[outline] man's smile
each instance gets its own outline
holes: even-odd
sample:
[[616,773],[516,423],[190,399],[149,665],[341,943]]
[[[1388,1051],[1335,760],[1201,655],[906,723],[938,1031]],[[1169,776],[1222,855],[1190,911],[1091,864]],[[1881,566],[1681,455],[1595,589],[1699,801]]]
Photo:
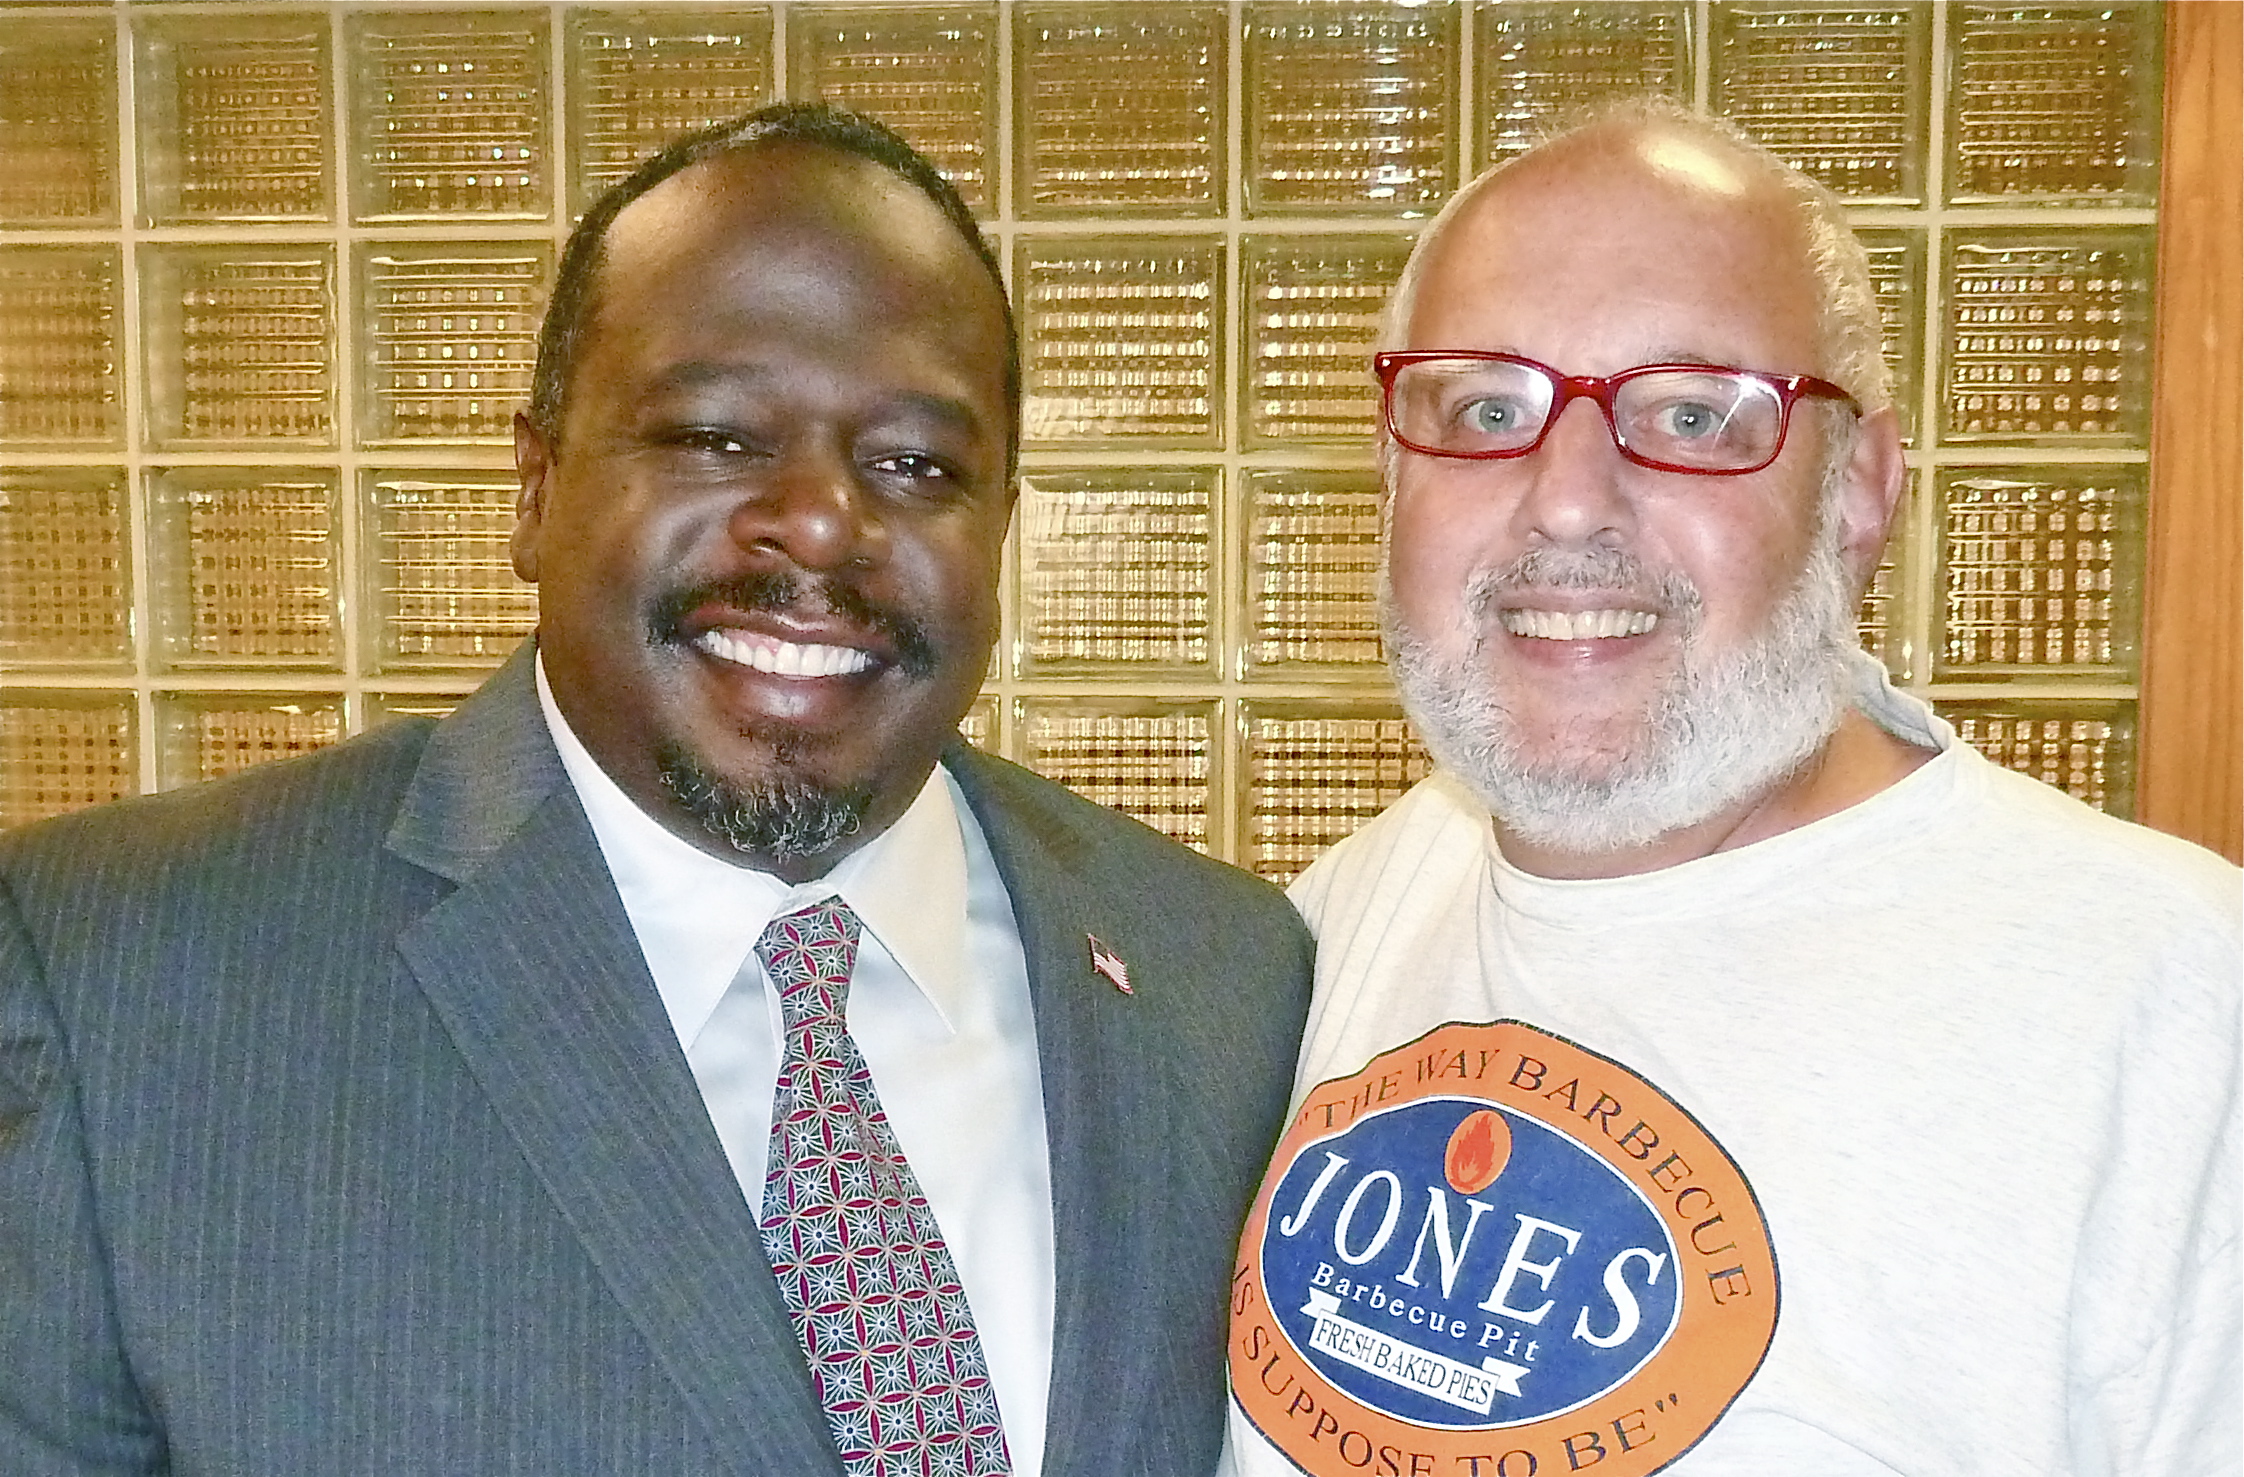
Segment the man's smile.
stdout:
[[848,676],[873,669],[875,658],[861,649],[844,645],[792,642],[768,635],[732,629],[710,629],[690,643],[705,654],[764,674],[805,679]]
[[1639,636],[1650,633],[1659,622],[1658,614],[1650,610],[1620,607],[1568,611],[1517,607],[1503,610],[1498,619],[1510,635],[1544,640],[1569,641]]
[[647,624],[650,642],[687,646],[704,656],[761,675],[800,680],[851,678],[896,667],[915,679],[927,676],[938,664],[937,652],[925,624],[897,609],[868,599],[843,583],[786,573],[758,572],[675,590],[658,600]]

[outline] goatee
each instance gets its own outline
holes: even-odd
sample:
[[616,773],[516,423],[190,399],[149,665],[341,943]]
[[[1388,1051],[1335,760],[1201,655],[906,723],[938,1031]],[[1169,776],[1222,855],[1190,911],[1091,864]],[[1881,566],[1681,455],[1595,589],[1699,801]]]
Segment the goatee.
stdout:
[[821,786],[797,779],[777,779],[749,786],[738,786],[717,775],[680,744],[664,743],[655,754],[660,782],[706,832],[737,852],[785,861],[818,856],[858,830],[874,798],[870,785]]
[[[803,740],[784,731],[770,732],[776,777],[743,785],[719,775],[685,745],[667,740],[655,753],[659,782],[707,833],[738,853],[785,861],[818,856],[859,830],[875,796],[871,784],[823,785],[788,775]],[[669,590],[651,601],[645,615],[645,638],[652,647],[690,645],[685,619],[698,608],[715,606],[741,612],[785,613],[809,608],[836,614],[885,636],[894,650],[896,667],[910,678],[924,679],[938,670],[938,653],[923,624],[908,614],[879,605],[837,580],[815,580],[790,572],[751,573]]]

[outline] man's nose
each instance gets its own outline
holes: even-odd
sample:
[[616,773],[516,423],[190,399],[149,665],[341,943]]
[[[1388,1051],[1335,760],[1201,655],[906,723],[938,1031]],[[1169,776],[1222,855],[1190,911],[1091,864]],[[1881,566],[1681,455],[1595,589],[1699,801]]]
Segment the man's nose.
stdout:
[[789,446],[742,497],[730,515],[729,533],[741,547],[777,557],[806,570],[829,570],[871,559],[884,535],[874,497],[846,448],[816,440]]
[[1623,485],[1632,468],[1620,452],[1600,405],[1590,395],[1577,395],[1560,408],[1541,445],[1525,459],[1526,489],[1515,515],[1522,522],[1521,532],[1562,547],[1582,547],[1611,541],[1630,531],[1634,510]]

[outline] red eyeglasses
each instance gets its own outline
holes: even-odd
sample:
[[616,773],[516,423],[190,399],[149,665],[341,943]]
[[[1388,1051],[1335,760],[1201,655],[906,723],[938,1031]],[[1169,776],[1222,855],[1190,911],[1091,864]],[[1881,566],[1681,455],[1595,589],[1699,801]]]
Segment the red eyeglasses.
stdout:
[[1618,451],[1630,461],[1652,469],[1698,475],[1738,475],[1765,469],[1781,452],[1793,406],[1801,396],[1838,400],[1859,416],[1861,407],[1848,392],[1823,379],[1693,364],[1647,364],[1607,376],[1570,376],[1522,356],[1487,351],[1421,350],[1376,354],[1373,367],[1383,389],[1384,426],[1397,444],[1417,453],[1447,458],[1508,460],[1535,452],[1571,400],[1585,397],[1599,405]]

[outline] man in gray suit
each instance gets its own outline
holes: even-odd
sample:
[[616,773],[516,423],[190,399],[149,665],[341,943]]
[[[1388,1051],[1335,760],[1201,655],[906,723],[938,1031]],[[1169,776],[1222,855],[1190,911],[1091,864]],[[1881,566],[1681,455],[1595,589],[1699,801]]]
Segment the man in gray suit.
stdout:
[[[1306,937],[1274,891],[956,741],[991,650],[1020,394],[1012,328],[994,259],[953,190],[893,136],[844,114],[789,105],[666,150],[590,212],[566,251],[516,452],[522,490],[515,562],[541,589],[539,637],[443,723],[398,722],[315,757],[47,823],[0,840],[0,1472],[35,1473],[1199,1473],[1217,1456],[1227,1257],[1284,1106],[1306,996]],[[847,1015],[798,1015],[819,990]]]

